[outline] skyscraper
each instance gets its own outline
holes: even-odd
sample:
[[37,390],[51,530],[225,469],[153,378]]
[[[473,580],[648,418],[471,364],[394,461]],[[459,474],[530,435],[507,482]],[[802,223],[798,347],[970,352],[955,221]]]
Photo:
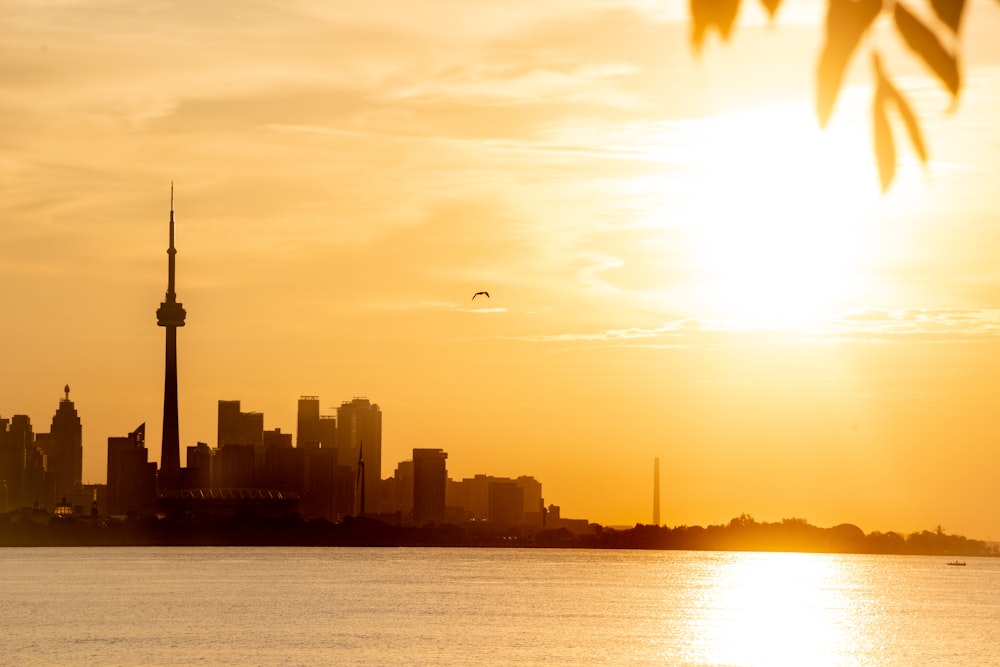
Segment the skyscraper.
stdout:
[[67,384],[64,389],[65,397],[60,400],[59,406],[52,420],[50,433],[46,435],[38,434],[37,438],[46,454],[47,462],[47,472],[55,493],[54,501],[80,488],[82,475],[82,425],[73,402],[69,398],[70,389]]
[[175,286],[175,261],[174,232],[173,185],[171,187],[168,258],[168,283],[165,299],[157,311],[158,326],[166,327],[166,340],[164,401],[160,465],[159,488],[164,490],[175,488],[180,469],[180,456],[178,412],[177,362],[176,329],[184,326],[186,313],[181,303],[176,301]]
[[108,513],[113,515],[133,513],[137,516],[149,516],[156,508],[156,464],[148,461],[148,453],[144,445],[145,427],[144,423],[126,437],[108,437],[107,473]]
[[299,448],[305,445],[318,445],[321,441],[320,429],[319,398],[315,396],[300,396],[298,401],[296,443]]
[[414,448],[413,453],[413,523],[418,526],[433,522],[443,522],[445,518],[447,478],[446,460],[448,454],[441,449]]
[[239,400],[218,400],[218,438],[217,447],[221,449],[228,445],[249,445],[254,448],[255,456],[255,466],[262,471],[264,465],[265,451],[263,422],[264,416],[259,412],[241,412]]
[[[359,454],[363,454],[364,464],[364,506],[367,512],[377,512],[382,511],[378,504],[381,476],[381,448],[382,414],[378,405],[370,402],[367,398],[355,398],[349,402],[343,402],[337,411],[336,423],[337,435],[338,464],[355,467],[359,459]],[[363,452],[360,450],[363,442]]]
[[36,443],[30,419],[27,415],[13,415],[12,419],[0,419],[0,479],[5,481],[8,498],[8,505],[15,508],[32,505],[36,501],[40,502],[45,499],[44,471],[44,458]]

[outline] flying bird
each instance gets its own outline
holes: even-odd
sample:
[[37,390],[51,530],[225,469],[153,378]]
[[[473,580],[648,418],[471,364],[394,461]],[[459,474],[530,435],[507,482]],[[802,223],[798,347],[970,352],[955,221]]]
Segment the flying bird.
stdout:
[[486,297],[486,298],[490,298],[490,296],[489,292],[485,291],[479,291],[474,294],[471,300],[473,300],[478,296],[482,295]]

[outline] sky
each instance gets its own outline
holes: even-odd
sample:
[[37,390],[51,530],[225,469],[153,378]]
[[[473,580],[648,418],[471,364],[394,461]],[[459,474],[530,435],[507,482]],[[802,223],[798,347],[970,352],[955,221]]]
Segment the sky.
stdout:
[[[244,411],[264,412],[264,428],[294,431],[297,397],[319,395],[324,414],[355,397],[367,397],[383,409],[383,478],[417,446],[446,449],[450,477],[534,475],[564,515],[616,526],[652,522],[653,460],[660,458],[661,521],[669,526],[722,523],[745,512],[764,522],[796,517],[822,527],[851,522],[868,532],[934,529],[1000,540],[997,492],[1000,475],[1000,202],[995,187],[1000,171],[1000,3],[969,2],[959,46],[964,85],[956,101],[905,47],[884,15],[855,55],[828,127],[819,129],[814,102],[825,6],[810,0],[786,0],[771,24],[756,3],[744,2],[729,42],[712,35],[695,55],[687,2],[648,0],[515,0],[480,4],[451,0],[249,0],[239,3],[7,0],[0,12],[0,367],[0,417],[29,414],[36,432],[47,432],[66,383],[83,422],[84,482],[104,482],[107,440],[146,422],[151,458],[159,460],[165,338],[154,314],[165,293],[171,183],[176,217],[177,297],[187,310],[187,325],[178,331],[181,447],[216,440],[217,400],[240,400]],[[931,159],[922,165],[894,116],[898,169],[892,186],[881,194],[871,145],[872,50],[919,116]]]

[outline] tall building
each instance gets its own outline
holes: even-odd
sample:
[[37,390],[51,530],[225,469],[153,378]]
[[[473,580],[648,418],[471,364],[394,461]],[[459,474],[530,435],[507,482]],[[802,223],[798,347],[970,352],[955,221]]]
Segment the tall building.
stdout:
[[[523,475],[515,479],[478,474],[473,477],[455,481],[449,480],[448,487],[447,506],[461,510],[469,519],[480,521],[487,520],[516,525],[528,525],[541,526],[543,522],[542,484],[532,477]],[[495,486],[504,487],[499,491],[494,491]]]
[[653,484],[653,526],[660,526],[660,487],[659,464],[659,459],[658,457],[654,459]]
[[336,448],[336,440],[337,436],[336,427],[337,422],[335,415],[319,415],[318,428],[319,440],[321,447],[332,450]]
[[194,446],[188,446],[186,450],[186,467],[183,472],[186,478],[183,488],[200,489],[212,488],[212,465],[214,452],[207,443],[199,442]]
[[242,412],[240,408],[240,401],[218,400],[218,438],[217,447],[221,449],[228,445],[248,445],[254,447],[256,468],[260,470],[264,468],[265,445],[264,440],[263,413],[257,412]]
[[45,460],[35,441],[35,436],[28,415],[13,415],[12,419],[0,419],[0,479],[5,482],[8,508],[16,508],[28,506],[48,500],[48,496],[45,492],[44,468]]
[[157,324],[166,329],[166,338],[164,400],[159,484],[160,488],[166,490],[175,488],[180,470],[180,454],[178,414],[177,359],[176,329],[185,325],[186,311],[176,299],[175,286],[175,260],[174,233],[173,186],[171,186],[171,195],[169,225],[168,268],[168,283],[165,298],[157,311]]
[[338,465],[356,467],[362,454],[364,462],[364,508],[369,513],[381,511],[379,504],[379,485],[381,481],[381,450],[382,414],[378,405],[370,402],[367,398],[355,398],[351,401],[341,403],[336,416]]
[[305,445],[317,445],[321,442],[320,425],[320,413],[319,398],[315,396],[301,396],[298,401],[296,446],[301,447]]
[[157,495],[157,486],[156,463],[148,461],[148,451],[144,445],[145,435],[144,423],[126,437],[108,437],[107,477],[108,513],[112,515],[132,514],[138,516],[148,516],[155,511]]
[[447,475],[446,463],[447,455],[442,449],[431,449],[413,448],[413,523],[418,526],[433,522],[441,522],[445,519]]
[[524,520],[524,489],[515,482],[511,481],[505,482],[497,481],[489,485],[489,522],[509,526],[517,526],[522,524]]
[[50,434],[39,434],[36,438],[46,455],[46,467],[49,484],[54,492],[54,500],[59,501],[61,497],[66,496],[80,490],[82,479],[82,425],[73,402],[69,398],[70,388],[67,384],[64,389],[65,394],[52,420]]

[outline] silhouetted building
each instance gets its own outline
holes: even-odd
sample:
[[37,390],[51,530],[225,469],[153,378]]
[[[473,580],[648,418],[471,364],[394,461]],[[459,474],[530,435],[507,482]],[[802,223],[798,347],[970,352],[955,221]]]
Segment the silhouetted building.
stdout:
[[70,387],[66,385],[64,389],[65,394],[53,418],[49,434],[37,434],[36,441],[45,454],[47,479],[52,493],[52,500],[77,493],[81,490],[82,466],[82,425],[73,402],[69,398]]
[[75,491],[61,495],[60,500],[68,506],[71,514],[79,517],[107,515],[106,485],[87,484],[79,486]]
[[[5,511],[9,511],[21,507],[21,495],[24,479],[25,455],[26,444],[24,432],[12,428],[12,419],[0,418],[0,481],[3,485],[2,489]],[[15,419],[20,416],[15,415]]]
[[257,486],[255,475],[255,454],[254,447],[250,445],[227,445],[216,450],[212,461],[213,488],[252,488]]
[[541,483],[532,477],[523,475],[518,477],[513,481],[522,489],[524,500],[524,514],[522,518],[522,523],[526,525],[531,525],[539,527],[543,526],[544,518],[544,503],[542,495],[542,487]]
[[[520,476],[516,479],[480,474],[457,481],[449,480],[447,502],[448,506],[461,509],[468,518],[479,521],[501,521],[505,524],[542,526],[543,520],[543,511],[541,483],[529,476]],[[501,490],[495,499],[492,489],[493,485],[503,485],[507,491]],[[501,508],[495,504],[500,502]]]
[[186,466],[182,471],[182,477],[183,483],[179,486],[184,489],[201,488],[210,488],[212,484],[212,466],[214,453],[207,443],[200,442],[195,446],[187,446],[186,451]]
[[378,488],[381,481],[381,452],[382,414],[378,405],[370,402],[367,398],[355,398],[351,401],[342,403],[338,409],[336,417],[338,465],[357,466],[363,443],[365,497],[363,504],[367,513],[375,513],[381,511],[378,505],[379,492]]
[[130,514],[136,516],[150,515],[155,511],[157,496],[157,478],[156,463],[148,461],[148,452],[144,444],[145,433],[144,423],[126,437],[108,437],[107,477],[108,513],[112,515]]
[[37,445],[29,417],[25,415],[15,415],[10,419],[0,419],[0,479],[6,483],[7,493],[7,503],[10,509],[32,506],[36,503],[49,505],[53,502],[51,486],[46,483],[46,459],[44,453]]
[[524,515],[524,490],[512,480],[511,482],[494,482],[489,485],[489,522],[510,526],[522,525]]
[[228,445],[248,445],[254,448],[256,469],[261,470],[264,466],[264,453],[266,448],[263,439],[264,430],[263,425],[264,417],[262,412],[241,412],[240,407],[240,401],[220,400],[218,404],[218,440],[217,447],[221,449]]
[[320,413],[319,398],[315,396],[301,396],[298,401],[296,445],[300,447],[307,444],[320,444],[321,438],[319,421]]
[[285,448],[292,448],[292,433],[282,433],[280,428],[276,428],[272,430],[265,430],[262,435],[265,452],[272,447]]
[[294,494],[301,498],[300,509],[303,517],[308,519],[317,518],[336,521],[353,512],[354,499],[353,484],[353,471],[351,467],[337,465],[336,450],[312,446],[294,447],[270,447],[266,453],[264,477],[264,484],[268,488]]
[[336,416],[332,415],[319,415],[318,426],[319,441],[322,448],[333,450],[336,448],[337,438],[337,423]]
[[217,411],[217,439],[216,446],[220,448],[228,444],[248,444],[243,441],[240,400],[219,400]]
[[180,456],[178,412],[177,361],[176,329],[185,325],[186,313],[181,303],[176,301],[175,286],[175,264],[174,229],[173,188],[171,185],[171,196],[169,226],[168,267],[168,283],[165,298],[157,311],[157,325],[166,328],[166,346],[163,421],[159,479],[158,483],[161,490],[176,488],[180,467]]
[[547,528],[557,530],[561,528],[565,528],[571,532],[580,535],[593,534],[593,529],[587,519],[573,519],[563,518],[561,515],[560,507],[555,505],[549,505],[546,515],[546,522],[545,524]]
[[307,519],[318,518],[334,522],[338,518],[337,487],[337,467],[336,449],[318,448],[304,449],[306,466],[305,473],[305,491],[302,496],[301,511],[303,517]]
[[445,507],[447,475],[446,463],[447,455],[442,449],[434,449],[414,448],[413,453],[413,523],[418,526],[433,522],[443,522],[445,518]]
[[302,448],[282,447],[272,447],[267,449],[265,457],[265,472],[264,485],[269,488],[290,492],[301,495],[305,490],[306,465],[305,454],[306,450]]
[[404,517],[411,520],[413,512],[413,501],[414,469],[412,460],[405,460],[398,463],[393,476],[384,480],[381,485],[382,495],[381,505],[384,512],[398,512]]

